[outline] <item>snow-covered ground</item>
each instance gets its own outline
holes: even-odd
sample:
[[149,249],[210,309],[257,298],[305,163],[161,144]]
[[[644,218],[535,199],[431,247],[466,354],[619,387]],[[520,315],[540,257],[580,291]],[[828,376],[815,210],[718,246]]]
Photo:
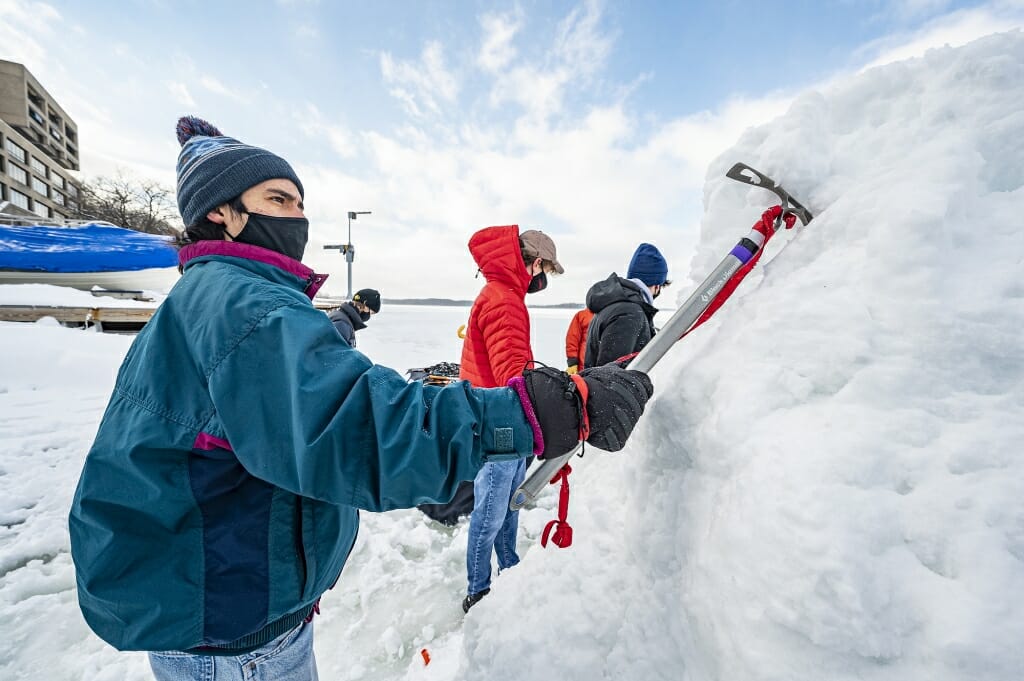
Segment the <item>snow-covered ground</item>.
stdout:
[[[78,611],[65,522],[81,465],[110,394],[117,369],[133,338],[60,327],[54,320],[33,324],[0,323],[0,679],[151,679],[144,655],[118,653],[90,633]],[[460,605],[465,589],[466,522],[453,530],[432,522],[416,510],[364,515],[359,540],[338,586],[323,599],[322,617],[317,618],[317,654],[322,679],[400,679],[408,667],[425,669],[419,650],[445,644],[451,649],[432,656],[429,678],[453,678],[461,658],[456,647],[463,617]],[[403,371],[443,361],[458,362],[462,344],[455,333],[470,311],[464,307],[386,306],[358,336],[359,348],[380,363]],[[574,310],[533,309],[534,349],[539,359],[558,366],[564,365],[564,334]],[[523,513],[521,543],[523,554],[531,552],[551,512],[538,509]],[[91,295],[78,291],[49,290],[41,286],[31,291],[38,299],[75,304],[69,295]],[[469,272],[468,286],[480,286]]]
[[[463,619],[465,525],[449,531],[413,511],[365,515],[359,542],[338,586],[324,597],[315,648],[322,679],[693,679],[1007,680],[1024,678],[1024,391],[1024,229],[1024,37],[1017,31],[870,71],[799,98],[787,114],[747,133],[709,168],[701,242],[692,267],[698,277],[708,272],[770,202],[769,194],[722,179],[727,166],[740,159],[774,176],[817,213],[814,223],[771,241],[765,260],[717,317],[684,341],[652,374],[657,393],[628,447],[616,456],[593,451],[575,468],[572,508],[575,542],[569,550],[540,549],[536,541],[555,501],[551,491],[521,521],[524,563],[497,578],[493,593]],[[77,610],[65,523],[77,474],[109,392],[117,366],[131,339],[41,324],[0,326],[0,679],[146,679],[144,656],[118,653],[90,635]],[[459,357],[455,331],[467,309],[392,306],[359,333],[360,349],[379,363],[403,369]],[[535,310],[536,355],[559,366],[569,310]]]

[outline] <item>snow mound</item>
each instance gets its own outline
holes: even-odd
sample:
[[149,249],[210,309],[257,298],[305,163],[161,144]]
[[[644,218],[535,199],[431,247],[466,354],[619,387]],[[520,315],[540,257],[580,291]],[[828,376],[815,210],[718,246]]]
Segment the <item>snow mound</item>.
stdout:
[[872,70],[799,97],[785,115],[746,134],[709,167],[701,242],[692,265],[696,277],[706,276],[775,197],[723,178],[733,162],[744,161],[773,177],[817,214],[810,226],[780,235],[769,244],[765,259],[713,321],[687,339],[652,373],[657,394],[628,448],[619,455],[591,454],[578,467],[570,516],[577,540],[569,551],[536,551],[466,618],[463,678],[656,679],[1010,679],[1024,677],[1024,459],[1019,454],[1024,435],[1024,284],[1021,280],[1024,248],[1024,35],[1013,31]]

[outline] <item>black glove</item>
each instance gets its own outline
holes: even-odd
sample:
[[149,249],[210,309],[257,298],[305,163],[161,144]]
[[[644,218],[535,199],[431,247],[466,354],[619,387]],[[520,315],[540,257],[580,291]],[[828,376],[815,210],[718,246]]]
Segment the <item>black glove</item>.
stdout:
[[645,404],[653,394],[653,386],[648,376],[642,372],[624,369],[615,363],[583,370],[579,375],[586,381],[589,393],[586,406],[589,418],[590,434],[586,442],[606,451],[620,451],[624,446],[627,439],[643,412]]
[[582,399],[572,379],[564,372],[554,368],[545,366],[534,369],[528,369],[523,372],[526,390],[541,430],[544,442],[544,451],[538,456],[543,459],[556,458],[572,450],[579,442],[580,423],[582,416]]
[[[587,442],[606,451],[621,451],[644,410],[644,406],[653,394],[653,386],[648,376],[642,372],[623,369],[614,363],[585,370],[578,375],[586,381],[588,392],[586,407],[589,420],[590,432]],[[556,458],[572,450],[579,442],[580,423],[582,416],[582,398],[574,382],[566,373],[550,367],[525,370],[523,376],[526,389],[544,439],[544,450],[540,455],[541,459]]]

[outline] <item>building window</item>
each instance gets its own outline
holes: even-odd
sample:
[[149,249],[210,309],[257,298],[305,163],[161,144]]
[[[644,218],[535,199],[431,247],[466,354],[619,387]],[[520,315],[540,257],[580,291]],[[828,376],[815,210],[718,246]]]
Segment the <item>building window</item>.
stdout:
[[46,182],[33,175],[31,179],[32,186],[33,190],[46,197],[49,197],[49,187]]
[[57,191],[53,191],[52,199],[56,204],[61,205],[65,205],[64,195]]
[[55,187],[63,190],[65,187],[65,179],[60,175],[56,173],[53,173],[50,179]]
[[27,90],[27,95],[30,101],[37,107],[41,109],[45,108],[45,102],[43,98],[39,95],[30,87]]
[[51,127],[50,131],[50,135],[55,139],[58,141],[62,141],[63,139],[61,134],[56,129]]
[[29,114],[32,119],[33,120],[40,125],[45,126],[45,121],[44,117],[33,108],[29,107]]
[[26,153],[24,149],[8,138],[5,142],[5,147],[10,155],[17,160],[22,162],[26,162]]
[[8,174],[16,181],[24,185],[28,185],[28,175],[26,171],[18,165],[9,162],[8,167]]
[[37,201],[35,203],[34,212],[38,215],[45,218],[50,218],[50,211],[49,207]]
[[78,189],[76,185],[68,183],[67,189],[69,196],[74,197],[78,197]]
[[22,208],[25,210],[30,210],[30,204],[28,196],[12,188],[9,190],[10,198],[10,202],[14,205]]
[[46,165],[41,161],[37,157],[31,157],[30,165],[33,171],[45,178],[48,174],[48,170]]

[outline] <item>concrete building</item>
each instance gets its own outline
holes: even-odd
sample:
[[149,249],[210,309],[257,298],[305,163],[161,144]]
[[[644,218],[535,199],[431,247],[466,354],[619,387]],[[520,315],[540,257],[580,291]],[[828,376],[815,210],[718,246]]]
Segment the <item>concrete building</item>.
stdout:
[[77,125],[23,65],[0,59],[0,205],[13,206],[45,218],[65,219],[78,204],[80,185],[68,171],[79,169],[79,146]]

